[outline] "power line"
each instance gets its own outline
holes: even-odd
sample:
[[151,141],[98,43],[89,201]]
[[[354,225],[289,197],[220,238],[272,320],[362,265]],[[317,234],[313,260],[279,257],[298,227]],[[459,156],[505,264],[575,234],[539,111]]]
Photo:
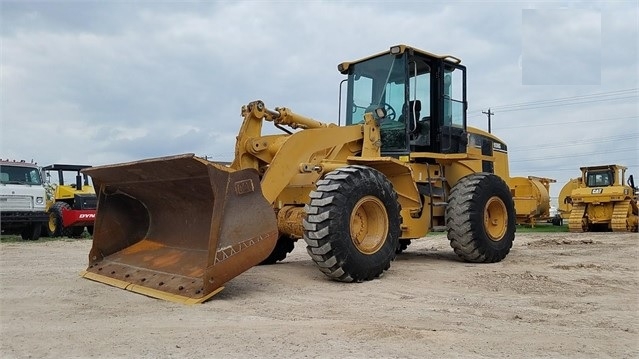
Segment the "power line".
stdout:
[[[589,100],[577,102],[562,103],[556,104],[550,104],[534,106],[517,108],[505,109],[501,109],[497,108],[497,112],[509,112],[530,110],[537,109],[553,107],[583,104],[589,104],[606,101],[610,102],[629,99],[634,99],[639,97],[639,94],[634,96],[630,96],[613,98],[606,98],[595,100]],[[471,115],[468,117],[479,116],[479,113],[474,115]],[[496,109],[496,106],[491,108]]]
[[635,98],[639,97],[638,94],[634,96],[619,97],[613,98],[608,98],[593,100],[589,100],[577,102],[564,103],[554,104],[541,105],[522,108],[502,109],[498,109],[499,112],[508,112],[528,110],[544,108],[560,106],[564,106],[582,104],[591,104],[597,102],[609,101],[609,102]]
[[610,121],[630,119],[635,119],[639,118],[639,116],[627,116],[625,117],[620,117],[604,119],[581,120],[575,121],[555,122],[551,123],[531,124],[516,126],[498,127],[499,130],[509,129],[522,128],[536,127],[547,126],[553,126],[562,124],[575,124],[595,122],[599,122]]
[[[566,172],[570,171],[578,173],[580,173],[579,167],[584,167],[585,166],[578,166],[578,167],[568,168],[558,168],[546,169],[548,168],[540,169],[530,169],[526,168],[525,172],[539,173],[542,172]],[[629,168],[634,167],[639,167],[639,164],[633,164],[625,165],[624,163],[624,166]],[[513,171],[511,170],[511,172],[515,172]]]
[[534,105],[551,103],[570,102],[577,100],[589,99],[593,98],[606,97],[630,94],[634,92],[638,92],[639,88],[633,88],[631,89],[620,90],[614,91],[573,96],[569,97],[553,99],[533,101],[529,102],[519,103],[497,106],[495,107],[501,110],[516,107],[529,106]]
[[532,148],[537,149],[558,148],[565,147],[570,147],[584,145],[589,145],[595,143],[613,142],[631,140],[635,139],[639,139],[639,133],[637,134],[623,135],[604,137],[599,138],[595,139],[589,138],[581,138],[577,140],[566,142],[562,142],[562,144],[556,144],[538,143],[534,145],[523,146],[519,146],[516,148],[509,151],[510,153],[514,152],[523,151],[527,151]]
[[[492,109],[500,111],[522,110],[526,108],[537,108],[536,105],[550,105],[548,107],[558,105],[562,103],[569,103],[574,104],[585,103],[580,101],[576,102],[574,100],[596,99],[588,102],[595,102],[609,100],[615,100],[607,97],[625,95],[635,93],[635,96],[618,97],[618,99],[623,99],[636,97],[639,93],[639,88],[631,88],[627,89],[613,91],[589,94],[560,98],[517,103],[500,105],[496,106],[491,106]],[[475,110],[473,111],[467,111],[471,114],[479,110]]]
[[[617,153],[629,151],[636,151],[636,148],[626,148],[622,149],[608,150],[607,148],[605,152],[598,151],[597,152],[577,154],[575,155],[570,155],[570,158],[591,156],[599,154],[604,154]],[[554,159],[567,158],[566,154],[555,156],[547,156],[536,158],[531,158],[527,159],[510,161],[511,163],[520,162],[525,162],[541,160]]]

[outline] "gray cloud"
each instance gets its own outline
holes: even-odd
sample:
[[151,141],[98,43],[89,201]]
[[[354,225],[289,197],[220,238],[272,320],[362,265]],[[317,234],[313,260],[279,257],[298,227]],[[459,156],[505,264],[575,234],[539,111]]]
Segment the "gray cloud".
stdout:
[[[621,2],[572,2],[573,13],[600,14],[600,85],[575,86],[593,63],[581,67],[573,60],[570,70],[581,77],[563,79],[573,85],[551,86],[524,86],[519,60],[523,52],[522,5],[503,2],[334,2],[330,1],[292,2],[230,1],[226,2],[1,2],[1,129],[0,148],[3,157],[35,159],[42,164],[60,162],[102,164],[190,152],[226,161],[232,159],[235,136],[241,122],[240,107],[250,101],[262,98],[269,107],[286,106],[297,112],[327,122],[337,122],[339,74],[335,65],[381,51],[397,43],[407,43],[431,52],[457,55],[468,66],[470,123],[485,128],[484,109],[495,107],[493,131],[510,144],[513,175],[543,175],[564,180],[587,161],[626,163],[638,174],[637,154],[611,152],[599,156],[596,139],[631,133],[639,135],[636,101],[598,103],[501,112],[498,106],[611,91],[637,87],[637,6]],[[561,31],[545,33],[550,45],[588,47],[590,35],[563,42]],[[591,18],[574,16],[569,23],[581,29],[575,34],[594,34]],[[563,4],[543,2],[525,6],[536,9],[559,9]],[[575,138],[591,139],[572,147],[553,147]],[[621,121],[587,122],[578,126],[568,122],[624,117]],[[554,157],[558,151],[566,157],[544,161],[537,158]],[[636,138],[627,143],[614,143],[621,148],[631,147]],[[549,127],[529,127],[541,123],[552,123]],[[586,153],[597,154],[589,157],[575,157]]]
[[601,78],[601,13],[590,10],[562,9],[524,9],[522,15],[523,38],[522,36],[523,60],[522,82],[526,85],[595,85],[600,84]]

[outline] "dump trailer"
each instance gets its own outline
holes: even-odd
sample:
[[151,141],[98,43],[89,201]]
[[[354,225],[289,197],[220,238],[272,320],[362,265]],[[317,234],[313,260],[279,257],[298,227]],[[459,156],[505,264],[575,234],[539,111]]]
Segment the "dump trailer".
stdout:
[[86,227],[89,234],[93,232],[97,202],[97,198],[94,188],[90,183],[88,176],[79,171],[92,166],[87,165],[65,164],[52,164],[42,168],[46,179],[45,186],[47,190],[47,211],[49,219],[43,231],[50,237],[76,237],[81,235]]
[[[344,282],[360,282],[375,279],[387,271],[402,245],[445,227],[450,245],[462,260],[477,263],[502,261],[510,251],[515,235],[516,219],[512,195],[506,181],[497,173],[507,168],[506,145],[492,134],[469,134],[466,118],[466,68],[454,56],[440,56],[405,45],[400,45],[357,61],[340,63],[337,69],[347,78],[340,90],[340,109],[344,108],[344,124],[325,123],[295,113],[284,107],[269,109],[260,99],[241,107],[243,120],[236,140],[234,161],[228,166],[187,154],[89,168],[82,171],[92,177],[98,197],[98,207],[86,278],[158,298],[187,303],[201,303],[222,289],[225,283],[255,265],[283,260],[301,238],[311,259],[328,278]],[[281,134],[264,135],[262,129],[266,122],[272,122]]]
[[536,222],[541,221],[554,220],[550,214],[550,184],[556,182],[556,180],[543,177],[529,176],[527,177],[511,177],[508,181],[513,196],[518,224],[525,224],[534,226]]
[[632,175],[628,176],[627,183],[625,175],[626,167],[617,164],[581,167],[582,174],[581,179],[575,183],[571,180],[566,186],[575,185],[569,196],[562,201],[569,202],[572,206],[568,220],[568,227],[571,232],[598,231],[631,232],[638,232],[639,212],[637,205],[637,189]]

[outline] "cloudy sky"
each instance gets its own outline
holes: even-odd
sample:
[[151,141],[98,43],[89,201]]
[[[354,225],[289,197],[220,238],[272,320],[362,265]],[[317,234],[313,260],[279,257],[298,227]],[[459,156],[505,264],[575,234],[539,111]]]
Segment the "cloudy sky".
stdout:
[[558,180],[550,194],[557,195],[564,182],[579,174],[579,166],[616,163],[627,165],[639,182],[639,7],[636,1],[264,1],[0,1],[1,24],[0,45],[0,158],[36,160],[41,165],[60,163],[100,165],[189,152],[223,161],[232,161],[235,137],[241,123],[240,106],[260,98],[271,108],[281,106],[325,122],[337,122],[340,75],[335,67],[341,62],[355,60],[402,42],[434,53],[456,55],[468,68],[469,124],[487,130],[487,109],[492,110],[491,131],[509,144],[511,176],[537,175]]

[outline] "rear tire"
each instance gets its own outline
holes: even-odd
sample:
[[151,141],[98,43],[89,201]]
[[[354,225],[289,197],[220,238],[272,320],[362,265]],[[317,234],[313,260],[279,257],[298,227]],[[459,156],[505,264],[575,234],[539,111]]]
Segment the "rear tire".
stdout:
[[68,236],[73,238],[77,238],[81,237],[84,232],[84,226],[75,226],[73,227],[69,227],[68,230]]
[[446,224],[448,228],[448,239],[456,254],[466,261],[471,262],[484,262],[489,263],[502,261],[509,252],[515,237],[516,223],[514,204],[508,185],[498,176],[486,173],[479,173],[464,177],[455,185],[451,191],[449,203],[446,209]]
[[37,240],[40,238],[41,230],[41,223],[31,223],[22,230],[21,234],[21,238],[24,240]]
[[557,217],[553,217],[551,223],[555,226],[562,226],[563,224],[563,219],[559,216],[555,216]]
[[409,239],[399,239],[398,249],[397,247],[396,252],[398,254],[399,254],[405,251],[411,243],[411,240]]
[[400,207],[397,194],[388,180],[381,172],[369,167],[355,165],[343,167],[329,173],[321,180],[317,182],[317,189],[310,194],[311,201],[306,208],[306,218],[303,223],[304,227],[304,238],[307,244],[307,251],[320,270],[331,279],[346,282],[360,282],[376,278],[389,268],[396,255],[400,230]]
[[292,252],[294,248],[295,240],[287,235],[281,235],[278,239],[276,245],[270,255],[266,259],[262,261],[259,265],[269,265],[274,264],[285,259],[288,253]]

